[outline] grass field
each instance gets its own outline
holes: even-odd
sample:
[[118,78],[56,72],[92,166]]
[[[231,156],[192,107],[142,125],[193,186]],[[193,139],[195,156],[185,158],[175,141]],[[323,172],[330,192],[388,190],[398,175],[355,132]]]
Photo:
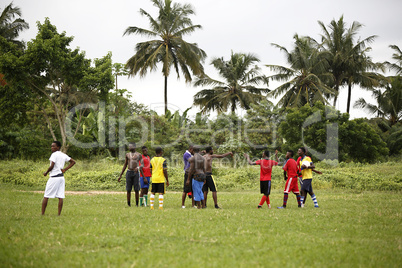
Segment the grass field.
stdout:
[[[400,192],[366,192],[356,193],[351,191],[317,190],[316,194],[321,208],[315,209],[309,197],[304,209],[297,208],[295,197],[290,196],[287,210],[267,209],[266,204],[263,209],[257,210],[256,206],[261,196],[258,191],[218,192],[218,200],[222,210],[213,209],[211,195],[207,209],[199,210],[192,208],[181,209],[181,193],[166,192],[163,212],[146,208],[127,207],[124,194],[96,194],[66,195],[62,216],[57,216],[57,200],[50,199],[45,216],[40,216],[42,194],[31,191],[23,191],[14,185],[0,183],[0,267],[7,267],[283,267],[400,267],[402,262],[402,197]],[[282,191],[274,190],[271,196],[272,207],[280,206],[282,202]]]

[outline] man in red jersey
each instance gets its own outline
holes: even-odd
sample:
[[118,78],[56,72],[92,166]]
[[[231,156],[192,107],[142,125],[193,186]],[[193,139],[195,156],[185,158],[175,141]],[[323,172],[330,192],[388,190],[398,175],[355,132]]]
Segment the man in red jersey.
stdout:
[[[283,169],[285,173],[285,179],[286,183],[284,193],[283,205],[282,207],[278,207],[278,209],[282,209],[286,208],[288,197],[289,192],[293,192],[296,196],[298,204],[298,207],[301,207],[300,197],[300,193],[299,191],[297,177],[298,167],[295,160],[293,159],[294,153],[292,150],[288,150],[286,154],[286,162],[284,166],[283,165]],[[287,177],[286,175],[287,172]]]
[[245,153],[244,155],[250,165],[260,165],[260,190],[263,195],[263,196],[257,208],[261,208],[265,201],[267,204],[269,209],[270,207],[271,209],[270,201],[269,197],[271,189],[271,179],[272,167],[278,165],[278,151],[275,152],[276,161],[271,160],[269,159],[269,155],[270,155],[268,150],[267,150],[263,152],[262,159],[254,162],[251,161],[248,154]]
[[140,197],[140,206],[147,206],[148,189],[151,182],[151,177],[150,162],[150,158],[148,154],[148,150],[146,146],[142,146],[142,157],[144,165],[142,168],[143,172],[143,173],[145,177],[140,176],[140,184],[141,188]]

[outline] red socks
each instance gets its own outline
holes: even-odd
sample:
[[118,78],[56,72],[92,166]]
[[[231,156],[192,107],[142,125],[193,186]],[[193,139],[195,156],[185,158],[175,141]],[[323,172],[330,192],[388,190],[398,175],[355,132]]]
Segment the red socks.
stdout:
[[270,204],[270,201],[269,196],[267,196],[263,195],[259,204],[261,207],[264,203],[265,201],[269,207]]

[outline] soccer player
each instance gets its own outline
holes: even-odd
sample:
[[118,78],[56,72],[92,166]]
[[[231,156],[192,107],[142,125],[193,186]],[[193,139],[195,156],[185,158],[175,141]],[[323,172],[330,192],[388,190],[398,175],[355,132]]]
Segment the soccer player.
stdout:
[[152,175],[152,186],[150,200],[151,209],[154,210],[154,204],[155,194],[158,193],[159,195],[159,209],[162,210],[163,208],[163,196],[165,192],[165,182],[168,188],[169,184],[167,169],[167,164],[166,159],[162,157],[163,151],[161,147],[157,147],[155,150],[156,156],[151,159],[150,163],[150,167]]
[[[299,156],[296,162],[298,169],[298,177],[300,185],[300,189],[301,188],[303,181],[302,174],[300,168],[301,157]],[[315,168],[311,170],[316,173],[321,175],[322,173],[323,172],[316,170]],[[305,204],[306,199],[303,199],[303,204]],[[307,149],[306,152],[307,154]]]
[[[187,187],[191,183],[192,183],[192,187],[195,204],[196,204],[198,209],[201,209],[201,203],[204,209],[204,202],[203,204],[204,196],[202,190],[206,178],[205,173],[205,161],[204,157],[200,153],[200,148],[196,145],[193,149],[194,155],[189,160],[190,166],[188,175],[186,183]],[[192,182],[190,181],[192,177]]]
[[213,153],[213,148],[210,146],[208,146],[205,151],[207,153],[204,155],[205,161],[205,167],[206,181],[203,187],[204,199],[203,204],[204,202],[204,207],[207,207],[207,201],[208,189],[211,190],[214,203],[216,209],[220,209],[217,202],[217,191],[216,187],[215,182],[212,176],[212,162],[214,158],[223,158],[230,155],[233,156],[233,153],[231,152],[219,155]]
[[143,173],[145,177],[141,176],[140,178],[140,182],[141,190],[139,200],[140,198],[140,206],[144,206],[146,207],[148,202],[147,201],[149,186],[151,182],[150,158],[148,154],[148,149],[145,145],[142,148],[142,158],[144,165],[142,168]]
[[[297,175],[298,169],[296,161],[293,159],[294,153],[291,149],[286,153],[286,157],[287,161],[283,167],[286,184],[285,185],[283,204],[283,206],[279,207],[278,208],[278,209],[282,209],[286,208],[288,197],[289,192],[291,191],[295,194],[297,199],[298,207],[301,207],[300,196],[300,192],[299,192]],[[286,175],[287,172],[287,177]]]
[[[305,147],[300,147],[298,150],[298,154],[300,157],[299,167],[301,172],[302,177],[301,192],[301,206],[303,209],[304,205],[304,201],[307,196],[307,193],[309,193],[314,203],[314,207],[319,208],[318,204],[317,199],[313,191],[312,186],[312,171],[315,167],[315,166],[310,157],[306,155],[306,151]],[[310,164],[308,166],[304,164],[305,160],[306,161]]]
[[192,207],[196,206],[195,205],[195,202],[192,193],[192,184],[186,185],[186,181],[187,181],[190,164],[188,161],[193,155],[194,151],[193,152],[193,147],[191,144],[188,149],[183,155],[184,169],[184,181],[183,185],[182,204],[182,208],[185,208],[185,201],[187,193],[192,200]]
[[127,202],[128,206],[131,206],[131,192],[134,187],[136,201],[136,205],[138,208],[140,184],[139,180],[140,172],[142,177],[145,177],[142,170],[143,164],[142,157],[140,153],[136,152],[136,143],[129,143],[129,150],[130,152],[126,154],[125,158],[125,162],[123,166],[122,172],[118,178],[119,183],[123,174],[127,167],[128,167],[126,174],[126,180]]
[[269,197],[271,189],[271,179],[272,167],[278,165],[278,151],[275,152],[276,161],[271,160],[269,159],[269,155],[270,155],[268,150],[265,150],[262,155],[262,159],[254,162],[251,161],[248,154],[245,153],[244,155],[250,165],[260,165],[260,190],[263,195],[259,204],[257,207],[258,209],[262,208],[262,205],[266,202],[268,206],[268,208],[271,208],[270,200]]
[[[42,215],[44,215],[48,202],[49,198],[59,198],[58,209],[58,216],[60,216],[62,210],[63,204],[63,200],[65,197],[65,184],[64,173],[73,166],[76,162],[72,158],[65,154],[60,151],[61,145],[60,141],[54,141],[51,145],[51,149],[52,153],[49,159],[50,161],[50,165],[47,171],[42,175],[47,176],[48,172],[50,176],[47,182],[44,195],[44,198],[42,202]],[[67,161],[69,164],[65,169],[64,166]]]

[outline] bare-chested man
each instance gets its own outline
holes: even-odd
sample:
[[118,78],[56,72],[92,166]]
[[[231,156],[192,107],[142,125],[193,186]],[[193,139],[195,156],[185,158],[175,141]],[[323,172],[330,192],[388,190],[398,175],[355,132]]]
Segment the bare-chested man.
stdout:
[[221,208],[218,206],[217,199],[217,191],[216,187],[215,182],[212,176],[212,162],[214,158],[223,158],[230,155],[233,156],[233,152],[224,153],[226,154],[217,155],[213,153],[213,148],[210,146],[206,148],[206,153],[204,156],[205,160],[205,164],[206,182],[203,187],[204,199],[203,204],[205,208],[207,206],[207,202],[208,188],[211,190],[214,203],[216,209],[217,209]]
[[190,164],[187,181],[186,180],[186,185],[190,185],[190,181],[192,177],[192,187],[194,200],[197,207],[199,209],[201,208],[201,204],[203,204],[202,200],[204,199],[202,188],[205,182],[205,161],[204,157],[200,154],[200,149],[197,145],[193,147],[194,156],[193,156],[188,160]]
[[134,188],[136,201],[136,205],[138,208],[140,184],[139,179],[139,171],[142,177],[145,177],[142,168],[144,165],[142,157],[140,153],[136,152],[136,143],[129,143],[129,150],[130,152],[126,154],[125,158],[125,162],[121,173],[118,179],[119,183],[123,174],[128,165],[128,169],[126,173],[126,180],[127,202],[128,206],[131,206],[131,193],[133,186]]

